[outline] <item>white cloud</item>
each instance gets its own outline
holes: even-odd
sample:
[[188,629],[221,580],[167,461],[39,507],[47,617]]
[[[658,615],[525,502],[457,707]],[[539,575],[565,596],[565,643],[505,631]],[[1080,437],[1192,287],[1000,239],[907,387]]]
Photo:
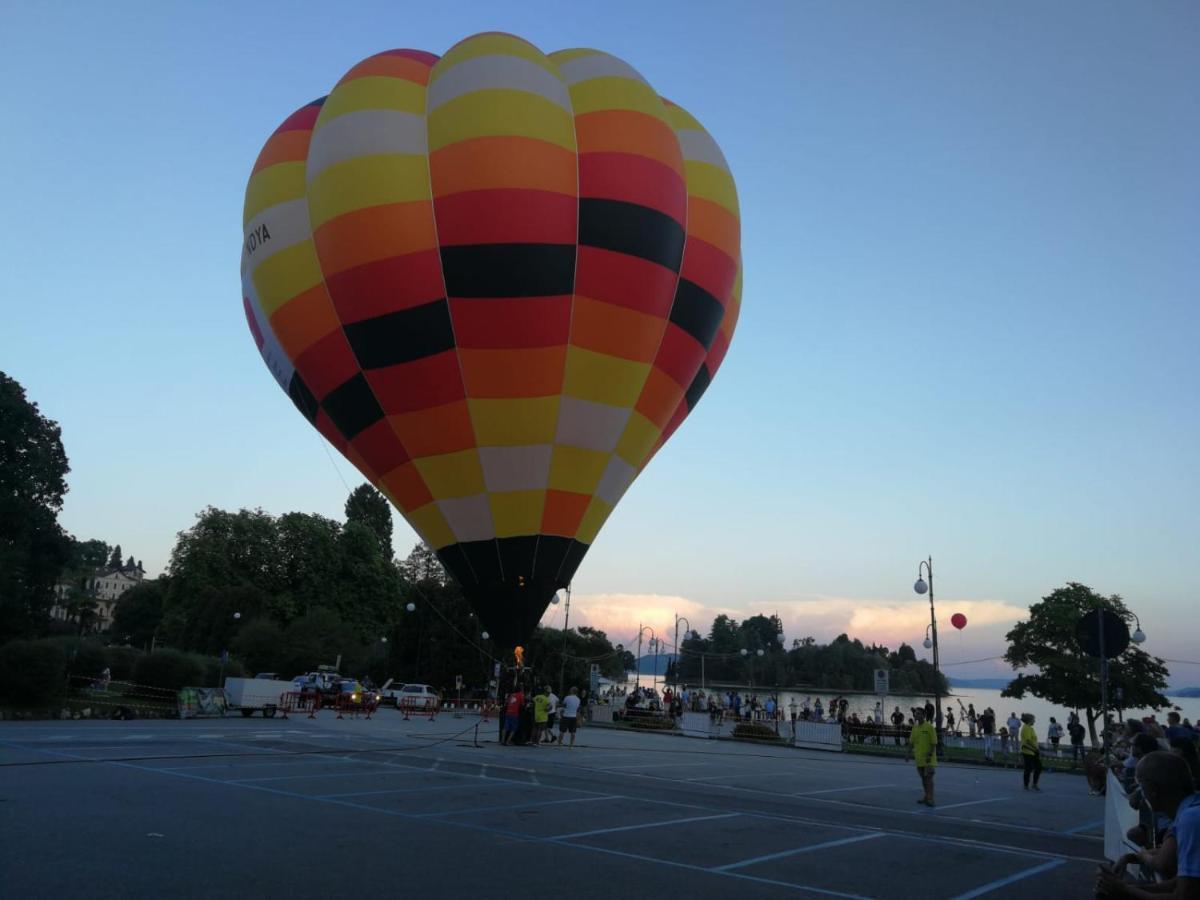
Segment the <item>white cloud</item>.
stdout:
[[[615,643],[626,643],[635,638],[639,624],[648,625],[669,643],[673,639],[675,613],[687,618],[692,628],[706,635],[716,615],[723,613],[739,620],[752,615],[779,613],[788,639],[813,635],[822,644],[843,633],[867,643],[875,642],[893,647],[903,642],[919,647],[929,623],[928,601],[897,602],[877,599],[827,596],[759,604],[753,608],[715,607],[681,596],[653,594],[576,594],[572,597],[571,624],[600,628]],[[961,633],[965,643],[1002,651],[1002,632],[1028,614],[1024,607],[996,600],[950,600],[938,602],[939,630],[945,644],[947,632],[954,632],[949,619],[955,613],[963,613],[969,621],[966,630]],[[561,627],[564,607],[550,607],[541,622],[552,627]]]

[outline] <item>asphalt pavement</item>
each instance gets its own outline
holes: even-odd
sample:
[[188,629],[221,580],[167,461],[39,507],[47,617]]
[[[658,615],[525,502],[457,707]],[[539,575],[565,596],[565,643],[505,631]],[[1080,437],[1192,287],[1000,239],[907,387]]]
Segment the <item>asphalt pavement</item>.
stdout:
[[912,766],[889,759],[583,727],[576,748],[498,746],[495,723],[443,714],[433,721],[384,710],[371,719],[319,717],[137,721],[0,722],[0,895],[17,898],[330,898],[417,892],[431,897],[532,897],[548,891],[570,897],[775,897],[969,898],[1017,893],[1024,898],[1090,898],[1096,864],[1102,857],[1103,799],[1090,797],[1082,777],[1046,774],[1039,794],[1022,790],[1019,771],[943,764],[937,774],[937,808],[916,805],[921,789]]

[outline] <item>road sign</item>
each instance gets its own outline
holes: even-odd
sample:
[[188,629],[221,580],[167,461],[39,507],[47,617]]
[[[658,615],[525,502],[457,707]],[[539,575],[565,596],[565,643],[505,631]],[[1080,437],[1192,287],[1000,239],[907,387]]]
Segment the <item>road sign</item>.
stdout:
[[1103,655],[1110,659],[1119,656],[1130,644],[1130,634],[1127,624],[1115,613],[1107,609],[1090,611],[1078,621],[1076,629],[1077,640],[1086,654],[1097,658],[1101,657],[1101,640],[1100,631],[1103,626]]
[[881,696],[885,696],[889,694],[889,671],[886,669],[874,669],[874,681],[875,693]]

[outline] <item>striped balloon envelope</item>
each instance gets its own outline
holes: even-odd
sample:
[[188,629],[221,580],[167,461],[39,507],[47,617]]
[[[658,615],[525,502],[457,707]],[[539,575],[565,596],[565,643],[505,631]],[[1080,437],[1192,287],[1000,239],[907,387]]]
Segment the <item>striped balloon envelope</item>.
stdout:
[[699,401],[725,356],[738,316],[741,289],[739,216],[734,180],[716,143],[689,112],[662,98],[631,65],[598,50],[574,49],[547,54],[515,36],[487,32],[465,39],[441,57],[411,49],[382,52],[353,66],[327,96],[296,111],[269,137],[252,170],[245,197],[242,278],[246,319],[267,366],[302,414],[394,504],[461,586],[493,638],[508,647],[528,639],[556,589],[568,585],[602,525],[635,477]]

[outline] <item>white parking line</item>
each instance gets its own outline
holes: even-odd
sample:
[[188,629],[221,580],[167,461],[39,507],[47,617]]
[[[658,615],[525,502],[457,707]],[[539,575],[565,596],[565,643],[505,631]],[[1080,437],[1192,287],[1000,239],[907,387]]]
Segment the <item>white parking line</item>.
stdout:
[[970,806],[1004,801],[1014,799],[1008,796],[1004,796],[970,801],[946,805],[938,805],[933,808],[940,811]]
[[597,769],[595,771],[610,772],[626,769],[635,769],[669,768],[676,769],[694,767],[711,767],[721,764],[716,762],[710,762],[706,763],[664,763],[652,764],[642,763],[605,767]]
[[581,797],[541,802],[532,802],[495,806],[479,807],[460,810],[454,810],[415,814],[414,818],[436,818],[445,816],[471,814],[489,812],[542,807],[555,805],[624,799],[616,795],[600,795],[596,796]]
[[744,860],[712,868],[713,871],[727,871],[798,854],[830,848],[870,840],[885,836],[880,832],[872,832],[834,840],[778,852]]
[[860,785],[803,792],[792,794],[792,796],[801,797],[820,795],[824,794],[848,791],[885,788],[896,786],[897,783],[883,783],[885,784]]
[[558,835],[547,838],[545,840],[563,841],[590,836],[620,832],[671,825],[675,825],[693,822],[730,818],[740,816],[740,813],[726,813],[717,815],[699,816],[624,826]]

